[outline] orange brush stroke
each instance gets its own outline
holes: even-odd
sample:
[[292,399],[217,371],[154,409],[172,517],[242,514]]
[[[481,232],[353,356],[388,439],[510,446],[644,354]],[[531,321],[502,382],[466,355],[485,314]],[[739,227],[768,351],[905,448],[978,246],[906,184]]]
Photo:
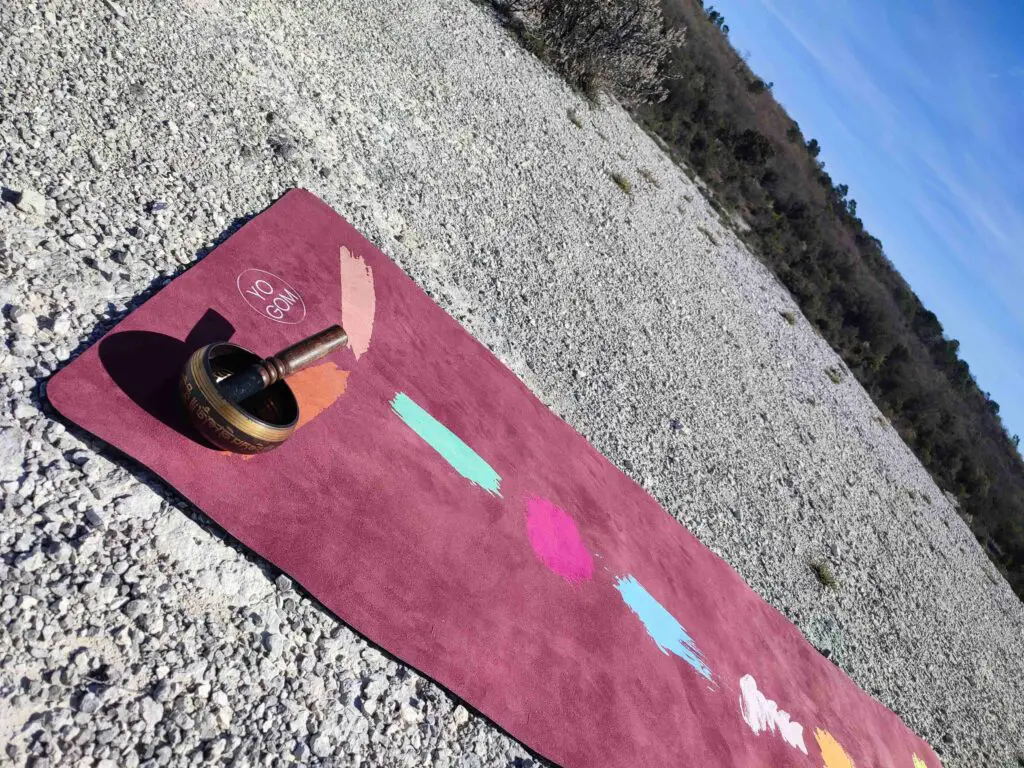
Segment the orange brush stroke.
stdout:
[[[350,372],[346,370],[339,370],[333,362],[327,362],[298,372],[288,377],[287,382],[294,394],[299,406],[300,414],[296,429],[301,428],[315,418],[334,403],[345,393]],[[238,454],[222,451],[221,453],[233,456],[239,456],[246,461],[259,454]]]
[[816,729],[815,736],[824,760],[824,764],[823,768],[855,768],[853,761],[834,737],[827,731],[820,729]]
[[375,311],[375,291],[372,271],[361,258],[355,255],[346,247],[340,247],[340,262],[342,305],[342,324],[349,338],[349,346],[357,359],[368,351],[373,330]]
[[341,397],[346,390],[349,371],[339,370],[333,362],[327,362],[298,372],[287,378],[287,382],[295,395],[299,405],[300,413],[297,429],[302,427],[329,407]]

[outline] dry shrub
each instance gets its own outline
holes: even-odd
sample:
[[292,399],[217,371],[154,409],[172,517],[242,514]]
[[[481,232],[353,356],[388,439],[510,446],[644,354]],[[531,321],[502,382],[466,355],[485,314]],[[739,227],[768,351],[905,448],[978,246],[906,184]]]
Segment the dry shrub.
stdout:
[[601,91],[611,93],[624,103],[631,105],[661,101],[666,95],[662,66],[671,50],[683,42],[683,31],[666,31],[659,0],[512,0],[506,7],[520,23],[524,37],[532,50],[555,67],[571,84],[592,96]]

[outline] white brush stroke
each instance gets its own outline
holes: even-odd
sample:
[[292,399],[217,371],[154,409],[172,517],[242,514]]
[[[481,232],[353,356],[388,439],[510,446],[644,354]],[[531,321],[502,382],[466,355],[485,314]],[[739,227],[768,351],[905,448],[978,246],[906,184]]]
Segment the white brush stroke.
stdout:
[[775,701],[767,699],[758,689],[756,680],[749,674],[740,679],[741,690],[740,705],[743,718],[755,734],[770,730],[778,732],[786,743],[808,755],[803,736],[803,726],[799,723],[790,720],[790,715],[779,708]]

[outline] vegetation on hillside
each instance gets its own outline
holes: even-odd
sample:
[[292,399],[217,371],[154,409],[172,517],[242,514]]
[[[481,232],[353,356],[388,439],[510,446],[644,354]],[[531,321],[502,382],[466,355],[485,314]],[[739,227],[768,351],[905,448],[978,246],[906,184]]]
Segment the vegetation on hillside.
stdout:
[[666,0],[664,8],[668,28],[688,28],[688,45],[673,50],[666,64],[668,98],[640,108],[637,115],[713,188],[720,199],[752,227],[746,238],[798,300],[804,313],[832,345],[942,488],[955,494],[977,537],[1007,574],[1018,594],[1024,594],[1024,472],[1017,437],[1008,435],[999,417],[999,406],[977,384],[967,363],[958,357],[959,342],[946,336],[937,317],[926,309],[886,257],[880,242],[865,230],[847,186],[832,179],[819,157],[819,142],[807,137],[772,97],[771,86],[756,76],[728,42],[726,20],[712,8],[704,9],[698,0]]
[[[526,0],[551,10],[561,26],[543,31],[544,15],[514,15],[524,36],[559,41],[558,56],[548,59],[575,83],[588,89],[595,83],[633,107],[637,119],[666,143],[675,157],[700,174],[720,202],[751,225],[743,237],[791,291],[807,317],[827,339],[942,488],[957,496],[964,516],[1019,595],[1024,596],[1024,470],[1017,436],[1010,437],[999,418],[999,405],[980,389],[967,363],[958,357],[958,341],[947,337],[937,317],[925,308],[885,255],[881,242],[865,230],[847,186],[832,179],[820,158],[819,142],[806,136],[773,97],[771,84],[756,76],[728,41],[728,26],[722,14],[698,0]],[[595,63],[613,60],[622,50],[630,50],[631,72],[643,71],[644,77],[603,77],[593,71],[585,80],[571,74]],[[573,39],[582,39],[602,50],[581,49],[589,65],[573,64]],[[550,43],[534,48],[543,57]]]
[[508,0],[495,3],[505,11],[512,13],[524,43],[540,57],[552,64],[573,86],[595,97],[601,90],[612,93],[629,107],[662,99],[668,94],[663,86],[662,67],[670,51],[683,42],[683,28],[667,29],[658,0]]

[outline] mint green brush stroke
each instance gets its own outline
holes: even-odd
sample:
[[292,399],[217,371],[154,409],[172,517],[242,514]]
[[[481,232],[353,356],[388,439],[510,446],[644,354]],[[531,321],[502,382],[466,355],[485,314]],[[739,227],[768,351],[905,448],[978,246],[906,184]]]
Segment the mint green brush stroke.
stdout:
[[391,402],[392,409],[411,429],[438,453],[461,475],[494,496],[500,497],[500,476],[476,453],[457,436],[404,393],[398,392]]

